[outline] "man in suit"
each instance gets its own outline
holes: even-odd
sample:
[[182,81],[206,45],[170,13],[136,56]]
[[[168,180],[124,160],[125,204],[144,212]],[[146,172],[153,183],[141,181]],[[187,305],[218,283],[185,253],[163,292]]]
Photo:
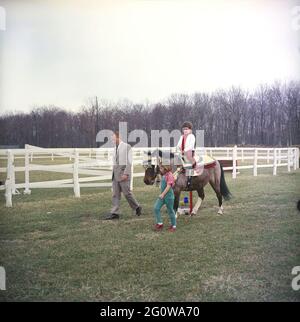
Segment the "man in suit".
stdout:
[[140,216],[142,208],[141,207],[135,198],[130,188],[131,175],[132,153],[130,145],[122,141],[119,132],[115,131],[112,138],[115,144],[115,148],[113,158],[114,166],[113,164],[112,181],[113,194],[112,199],[112,207],[111,212],[104,218],[108,220],[113,219],[119,219],[119,211],[121,196],[122,191],[127,201],[130,206],[135,212],[137,216]]

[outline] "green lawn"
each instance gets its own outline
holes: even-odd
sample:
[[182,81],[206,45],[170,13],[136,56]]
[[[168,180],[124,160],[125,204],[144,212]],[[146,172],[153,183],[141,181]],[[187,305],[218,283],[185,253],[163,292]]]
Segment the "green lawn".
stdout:
[[[5,266],[7,277],[7,291],[0,291],[0,300],[9,301],[47,301],[51,300],[62,301],[242,301],[300,301],[300,291],[292,291],[292,268],[300,265],[300,213],[296,208],[296,203],[300,196],[300,170],[288,174],[285,167],[278,169],[278,176],[272,176],[272,169],[258,169],[258,177],[254,178],[251,171],[242,171],[236,180],[232,180],[230,174],[226,174],[226,180],[234,198],[224,204],[224,216],[217,216],[217,200],[211,188],[206,187],[206,197],[197,216],[192,218],[183,216],[178,219],[176,234],[165,231],[158,233],[151,230],[154,222],[152,210],[159,188],[145,186],[140,177],[134,181],[134,193],[143,206],[144,214],[139,218],[134,216],[123,198],[122,203],[123,214],[119,221],[103,221],[102,216],[111,208],[111,189],[93,188],[81,189],[81,199],[74,198],[72,189],[33,189],[31,195],[13,195],[13,208],[5,208],[4,191],[0,195],[0,266]],[[42,174],[35,173],[31,177],[34,181],[42,180]],[[164,211],[164,222],[168,225],[168,217]],[[22,180],[21,176],[17,176],[17,181]]]

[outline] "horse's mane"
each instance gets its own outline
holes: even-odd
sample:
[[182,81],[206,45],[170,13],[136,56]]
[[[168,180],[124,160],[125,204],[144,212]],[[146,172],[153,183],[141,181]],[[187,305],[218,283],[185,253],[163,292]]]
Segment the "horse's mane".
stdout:
[[159,150],[158,149],[159,157],[163,158],[167,156],[171,158],[172,159],[174,159],[175,156],[173,152],[169,151],[166,152]]
[[174,159],[175,155],[173,152],[169,151],[163,151],[158,149],[152,152],[150,151],[148,151],[148,156],[154,157],[167,158]]

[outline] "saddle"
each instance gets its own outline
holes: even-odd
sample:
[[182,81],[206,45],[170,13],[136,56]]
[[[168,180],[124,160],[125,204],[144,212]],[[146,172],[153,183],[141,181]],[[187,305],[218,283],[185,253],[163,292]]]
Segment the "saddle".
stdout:
[[193,168],[191,163],[184,158],[185,157],[180,156],[182,161],[181,171],[183,174],[184,172],[186,176],[198,176],[202,174],[203,169],[208,169],[214,167],[216,164],[216,160],[207,155],[200,156],[195,154],[196,166]]

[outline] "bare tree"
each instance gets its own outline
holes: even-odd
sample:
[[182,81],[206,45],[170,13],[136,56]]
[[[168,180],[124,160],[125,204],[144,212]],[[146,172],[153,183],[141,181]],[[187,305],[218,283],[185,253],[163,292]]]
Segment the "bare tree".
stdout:
[[271,85],[261,85],[251,94],[238,87],[233,87],[228,90],[219,90],[210,94],[198,92],[192,95],[180,94],[172,95],[167,101],[154,104],[134,104],[127,99],[114,104],[100,99],[96,96],[89,99],[79,112],[70,112],[55,106],[42,106],[33,108],[30,113],[7,113],[0,116],[0,145],[16,145],[23,146],[27,143],[43,147],[96,147],[96,135],[100,129],[117,129],[120,121],[128,121],[128,130],[131,131],[137,128],[145,130],[149,135],[152,129],[166,129],[170,130],[179,129],[183,121],[188,120],[193,122],[195,130],[200,129],[205,131],[205,146],[220,146],[236,144],[289,145],[300,144],[300,82],[291,82],[287,84],[277,82]]

